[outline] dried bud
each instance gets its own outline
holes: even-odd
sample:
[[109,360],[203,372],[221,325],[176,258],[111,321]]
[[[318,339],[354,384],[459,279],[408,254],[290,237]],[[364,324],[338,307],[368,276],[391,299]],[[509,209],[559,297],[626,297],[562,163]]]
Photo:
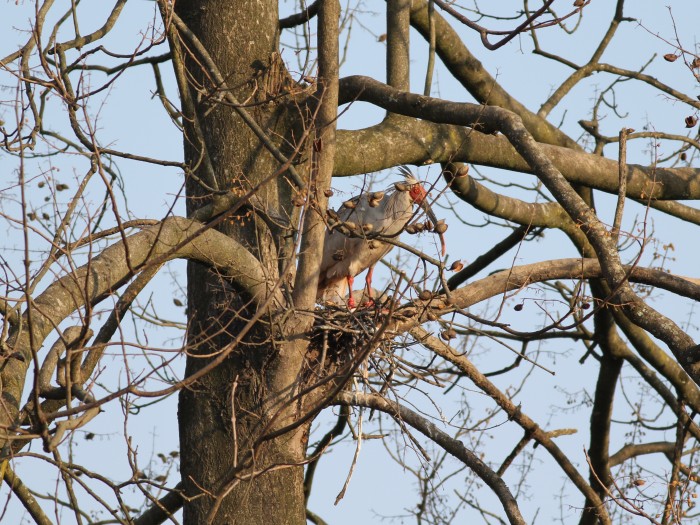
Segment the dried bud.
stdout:
[[433,295],[429,290],[422,290],[419,295],[419,299],[423,301],[428,301],[432,299]]
[[373,250],[379,247],[379,243],[376,241],[372,240],[368,242],[368,248],[371,250]]
[[425,228],[424,224],[422,223],[414,223],[414,226],[417,233],[423,232]]
[[427,315],[428,320],[433,321],[437,320],[438,317],[437,316],[432,310],[428,310],[426,315]]
[[405,227],[405,231],[410,234],[416,234],[417,232],[416,225],[414,224],[410,224]]
[[63,183],[58,183],[60,184],[56,184],[56,190],[59,191],[63,191],[68,189],[69,187],[68,185]]
[[368,233],[372,231],[374,229],[374,225],[372,224],[363,224],[362,227],[362,229],[364,233]]
[[584,6],[585,2],[585,0],[575,0],[573,4],[574,7],[578,8]]
[[696,69],[700,68],[700,57],[695,57],[691,63],[692,64],[690,64],[692,68]]
[[328,189],[324,190],[324,195],[328,198],[332,197],[334,194],[333,190],[331,189]]
[[455,330],[450,328],[450,329],[444,331],[440,333],[440,336],[443,340],[448,341],[452,339],[456,338],[457,334]]
[[380,201],[379,200],[375,200],[370,199],[368,202],[369,206],[373,208],[377,207],[380,203]]
[[694,127],[697,123],[698,122],[698,118],[694,115],[690,115],[685,118],[685,122],[686,128],[690,128]]
[[380,201],[384,198],[385,194],[383,191],[379,191],[377,192],[371,193],[369,198],[372,200],[375,200]]
[[424,227],[426,231],[433,231],[434,226],[431,221],[428,220],[424,222]]
[[646,481],[642,479],[637,479],[633,481],[633,484],[636,486],[642,486],[646,484]]
[[589,302],[583,302],[582,304],[581,302],[581,307],[584,311],[585,310],[589,309],[591,305],[590,304]]
[[357,205],[357,201],[353,200],[348,200],[343,203],[343,207],[347,208],[348,209],[355,209]]
[[448,225],[442,220],[441,220],[434,226],[434,231],[439,234],[443,234],[447,231],[448,227]]
[[454,176],[457,178],[467,176],[469,171],[469,165],[465,164],[459,167]]
[[406,183],[399,182],[395,182],[397,183],[394,183],[394,186],[397,191],[405,192],[410,190],[410,185]]
[[673,53],[668,53],[663,56],[664,59],[669,62],[673,62],[677,60],[679,56]]
[[457,272],[462,270],[464,266],[464,264],[460,261],[458,260],[453,262],[449,269],[450,271],[454,271]]
[[345,221],[344,223],[345,227],[352,231],[357,229],[358,227],[359,226],[355,223],[351,221]]
[[344,259],[345,255],[343,250],[338,250],[334,252],[332,256],[334,260],[338,261],[342,261]]
[[305,203],[305,199],[300,195],[294,195],[292,198],[292,204],[296,207],[300,207],[304,205]]
[[680,160],[682,161],[686,161],[687,159],[687,154],[684,152],[683,151],[680,155]]
[[326,215],[328,215],[328,222],[334,222],[332,223],[340,222],[340,218],[337,213],[329,208],[326,211]]
[[523,304],[521,303],[514,305],[514,310],[519,312],[523,310]]

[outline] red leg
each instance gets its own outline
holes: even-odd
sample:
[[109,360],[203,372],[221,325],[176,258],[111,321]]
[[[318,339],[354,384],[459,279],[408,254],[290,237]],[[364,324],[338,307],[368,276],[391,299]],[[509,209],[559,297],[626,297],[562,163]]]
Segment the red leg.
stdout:
[[374,265],[370,266],[367,272],[365,281],[368,294],[369,295],[371,296],[371,285],[374,267]]
[[369,267],[366,275],[365,284],[366,295],[367,299],[362,305],[366,307],[370,307],[374,305],[372,294],[372,279],[373,275],[374,265]]
[[348,308],[356,308],[356,304],[353,297],[353,289],[354,277],[350,275],[349,274],[346,278],[348,286],[349,293],[349,297],[347,303]]

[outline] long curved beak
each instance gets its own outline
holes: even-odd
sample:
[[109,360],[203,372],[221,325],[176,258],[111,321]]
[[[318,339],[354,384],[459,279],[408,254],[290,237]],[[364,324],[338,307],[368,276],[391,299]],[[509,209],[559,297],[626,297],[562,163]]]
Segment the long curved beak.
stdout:
[[[428,218],[432,222],[433,226],[438,224],[438,220],[430,205],[427,197],[421,201],[420,206],[425,212]],[[439,235],[441,246],[441,251],[443,258],[446,253],[446,244],[443,233],[439,233]]]

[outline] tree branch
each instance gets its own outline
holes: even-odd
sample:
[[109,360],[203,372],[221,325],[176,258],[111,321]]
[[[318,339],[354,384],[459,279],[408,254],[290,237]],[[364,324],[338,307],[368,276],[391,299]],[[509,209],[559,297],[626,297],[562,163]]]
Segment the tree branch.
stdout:
[[9,460],[5,459],[0,470],[4,470],[4,479],[13,492],[17,497],[37,525],[52,525],[51,521],[46,515],[27,486],[22,481],[14,472],[9,465]]
[[24,358],[7,360],[1,374],[6,409],[0,413],[0,428],[9,428],[15,420],[27,370],[33,359],[30,349],[30,339],[35,348],[39,348],[47,336],[68,316],[87,302],[93,305],[107,297],[133,277],[131,269],[141,272],[149,267],[177,258],[192,259],[208,265],[231,279],[255,300],[262,301],[271,290],[263,268],[254,256],[235,240],[205,225],[188,219],[173,217],[126,238],[126,242],[119,242],[107,248],[88,263],[56,281],[32,302],[32,322],[28,326],[25,319],[21,330],[11,331],[7,345]]
[[[335,176],[348,176],[380,170],[403,164],[423,165],[444,162],[458,161],[526,173],[533,173],[532,168],[523,159],[505,137],[484,134],[468,128],[422,120],[401,119],[359,130],[347,131],[339,129]],[[700,169],[651,167],[628,163],[628,179],[627,196],[646,202],[651,199],[678,200],[700,199]],[[539,143],[539,147],[570,183],[583,185],[613,194],[618,194],[618,161],[571,149]],[[383,107],[388,105],[396,112],[427,119],[431,118],[431,110],[423,107],[425,96],[404,93],[400,98],[392,88],[367,77],[355,77],[340,79],[341,102],[361,100]],[[458,111],[459,103],[430,99]],[[483,115],[473,115],[472,124],[487,117]],[[485,106],[463,104],[472,107],[475,113],[478,107],[485,112]]]
[[385,412],[398,421],[409,425],[420,432],[466,465],[492,489],[501,502],[511,524],[526,524],[520,512],[517,503],[504,481],[475,454],[466,448],[463,442],[448,435],[423,417],[395,402],[388,400],[377,394],[369,394],[358,392],[345,392],[339,393],[335,400],[336,404],[365,407]]
[[599,496],[585,480],[569,460],[565,453],[555,444],[547,433],[529,417],[492,383],[468,360],[464,354],[456,352],[449,346],[423,328],[419,326],[411,329],[411,334],[424,345],[438,355],[459,368],[473,383],[490,397],[508,414],[509,418],[516,422],[546,449],[579,490],[583,494],[591,501],[594,509],[597,513],[602,524],[610,525],[611,521]]
[[169,518],[183,506],[184,500],[182,493],[183,484],[180,482],[154,504],[133,521],[133,525],[159,525]]
[[316,0],[309,5],[302,11],[291,15],[285,18],[279,20],[279,29],[288,29],[303,24],[307,22],[316,15],[319,9],[320,0]]
[[401,91],[410,91],[410,11],[411,4],[410,0],[387,0],[386,22],[387,26],[387,48],[386,71],[387,84]]

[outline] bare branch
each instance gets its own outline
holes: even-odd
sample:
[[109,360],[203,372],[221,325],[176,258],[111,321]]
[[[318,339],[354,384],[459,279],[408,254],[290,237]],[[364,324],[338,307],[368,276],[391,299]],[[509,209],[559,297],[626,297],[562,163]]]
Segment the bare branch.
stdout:
[[464,463],[492,489],[501,502],[511,524],[526,524],[520,512],[515,499],[502,479],[475,454],[466,448],[462,442],[453,438],[441,430],[435,425],[419,415],[397,403],[376,394],[366,394],[358,392],[340,392],[336,398],[335,403],[352,406],[361,406],[378,410],[388,414],[398,421],[410,425]]

